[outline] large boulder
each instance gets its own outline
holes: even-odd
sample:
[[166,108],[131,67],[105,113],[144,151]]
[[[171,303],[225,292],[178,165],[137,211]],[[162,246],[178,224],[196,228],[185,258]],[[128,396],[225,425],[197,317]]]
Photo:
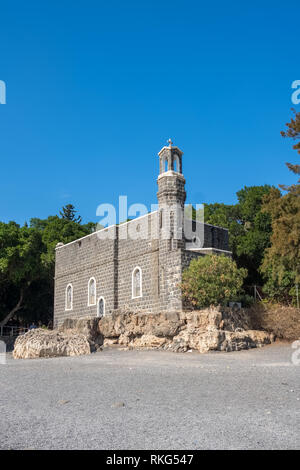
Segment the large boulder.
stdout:
[[261,347],[265,345],[269,344],[274,340],[274,336],[267,333],[267,332],[255,330],[248,330],[244,331],[237,331],[233,332],[229,331],[225,331],[225,336],[224,340],[220,346],[220,350],[228,352],[233,351],[244,349],[248,349],[257,347]]
[[273,341],[275,337],[264,331],[252,330],[249,316],[246,311],[227,308],[213,307],[197,311],[150,314],[129,312],[119,313],[104,317],[99,320],[99,330],[104,338],[104,347],[117,344],[133,349],[165,349],[178,352],[184,352],[191,349],[204,353],[211,350],[230,351],[260,347]]
[[134,336],[140,336],[144,334],[154,335],[160,337],[172,337],[177,334],[178,330],[185,324],[185,319],[180,313],[174,312],[168,313],[149,314],[139,313],[115,313],[101,318],[99,322],[99,330],[105,338],[111,338],[118,337],[129,332]]
[[58,329],[58,331],[63,332],[67,332],[71,331],[78,334],[85,336],[90,345],[91,351],[93,352],[100,349],[100,347],[103,343],[103,336],[99,330],[99,318],[95,317],[81,317],[79,318],[67,318]]
[[76,356],[90,354],[91,350],[89,342],[84,335],[70,330],[68,332],[64,332],[40,329],[34,329],[18,337],[15,342],[13,353],[13,357],[16,359],[21,359],[45,357],[68,356]]

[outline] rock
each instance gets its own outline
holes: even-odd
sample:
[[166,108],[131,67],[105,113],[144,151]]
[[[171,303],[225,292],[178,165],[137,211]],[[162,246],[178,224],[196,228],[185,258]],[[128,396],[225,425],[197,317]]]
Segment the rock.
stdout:
[[235,310],[228,308],[212,307],[199,311],[150,314],[134,313],[129,311],[125,313],[117,313],[101,318],[99,322],[99,330],[104,337],[104,345],[117,344],[133,349],[162,349],[177,352],[185,352],[193,349],[203,353],[211,350],[232,351],[257,347],[270,343],[274,340],[273,336],[263,331],[251,330],[251,325],[249,317],[243,309]]
[[59,330],[65,333],[70,332],[82,334],[86,337],[90,345],[91,350],[99,349],[100,345],[107,347],[115,345],[123,346],[125,350],[130,349],[159,349],[177,352],[184,352],[194,350],[204,353],[213,350],[226,351],[226,352],[259,347],[271,343],[274,339],[274,335],[258,330],[252,330],[249,316],[245,310],[219,307],[212,307],[203,310],[186,312],[176,312],[149,314],[126,311],[120,312],[116,311],[112,314],[101,318],[88,317],[76,319],[67,319]]
[[132,337],[131,333],[130,332],[126,332],[122,334],[121,334],[117,340],[117,342],[118,344],[127,346],[129,344]]
[[111,406],[111,408],[118,408],[125,407],[125,403],[123,402],[115,402],[117,403],[113,403]]
[[143,348],[144,349],[157,349],[161,348],[164,344],[171,342],[167,338],[159,337],[150,334],[146,334],[134,339],[129,343],[129,347],[135,349]]
[[15,342],[13,356],[16,359],[21,359],[45,357],[70,356],[76,356],[90,354],[91,351],[89,342],[84,335],[70,331],[64,332],[41,329],[34,329],[18,337]]
[[113,345],[118,344],[118,338],[110,339],[109,337],[108,339],[104,339],[103,347],[109,347]]
[[179,313],[173,312],[175,313],[143,314],[124,313],[118,314],[115,313],[101,318],[99,322],[99,330],[105,338],[120,336],[124,340],[123,335],[131,336],[140,336],[144,334],[149,334],[161,337],[173,337],[185,323],[185,319],[181,317]]
[[148,316],[146,320],[146,324],[144,330],[144,334],[148,334],[153,335],[159,337],[172,337],[176,335],[181,327],[185,325],[185,319],[181,318],[179,314],[174,312],[175,313],[166,313],[157,315],[153,314]]
[[93,317],[79,317],[81,318],[73,319],[69,318],[64,321],[62,325],[58,329],[58,331],[67,332],[71,330],[75,333],[79,333],[85,336],[89,343],[92,352],[99,350],[103,343],[103,336],[99,330],[99,318]]

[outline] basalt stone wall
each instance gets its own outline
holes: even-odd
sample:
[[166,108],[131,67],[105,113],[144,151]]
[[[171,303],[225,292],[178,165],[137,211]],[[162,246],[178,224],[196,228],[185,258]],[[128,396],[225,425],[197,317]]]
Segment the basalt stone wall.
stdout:
[[220,227],[214,226],[197,221],[193,221],[189,219],[185,219],[185,233],[186,243],[192,242],[194,237],[197,237],[201,243],[202,248],[214,248],[220,250],[229,251],[229,234],[228,230]]
[[[205,254],[182,249],[180,240],[168,239],[163,239],[159,236],[159,216],[157,211],[119,226],[113,226],[65,245],[56,248],[55,286],[54,327],[60,326],[66,318],[78,318],[84,316],[97,316],[97,300],[95,305],[88,306],[88,284],[91,277],[95,278],[96,284],[96,299],[103,297],[105,304],[105,314],[108,315],[115,311],[150,312],[181,311],[183,307],[180,286],[183,271],[189,264],[191,260]],[[132,273],[136,267],[140,267],[142,274],[142,297],[132,298]],[[70,284],[73,288],[73,303],[71,311],[65,309],[66,288]],[[211,225],[204,232],[208,234],[207,242],[218,239],[212,235]],[[222,249],[227,247],[226,242],[227,231],[219,230],[223,236]]]
[[[110,314],[114,311],[129,308],[133,311],[155,311],[159,306],[159,267],[158,242],[155,232],[157,228],[157,213],[155,212],[131,222],[111,227],[65,245],[56,248],[55,287],[54,327],[60,326],[66,318],[78,318],[84,316],[97,316],[97,304],[88,307],[88,284],[91,277],[95,278],[96,284],[96,300],[103,296],[105,303],[105,314]],[[137,266],[142,270],[142,297],[132,298],[132,273]],[[66,288],[70,284],[73,288],[73,303],[71,311],[65,309]]]
[[[95,233],[67,245],[62,246],[56,249],[55,282],[54,319],[54,327],[58,326],[68,317],[78,318],[84,315],[97,316],[97,305],[88,306],[88,283],[91,277],[94,277],[96,281],[96,298],[103,296],[105,300],[105,306],[106,312],[112,312],[115,306],[115,291],[117,263],[116,252],[116,242],[115,238],[117,229],[115,226],[107,229],[106,238],[99,238],[99,234]],[[73,290],[73,303],[72,310],[65,310],[65,303],[66,289],[68,284],[72,284]]]
[[[117,287],[118,303],[117,307],[119,310],[144,311],[154,311],[159,304],[158,255],[157,224],[157,212],[155,212],[119,226],[118,253],[118,276]],[[142,297],[133,298],[132,287],[132,275],[135,268],[140,268],[142,273]]]
[[182,277],[181,252],[181,249],[172,249],[172,243],[170,243],[170,250],[162,249],[159,252],[159,271],[160,275],[159,279],[160,291],[160,311],[182,311],[182,301],[180,285]]
[[228,230],[218,227],[206,224],[204,224],[204,248],[210,247],[222,250],[229,250],[229,243]]
[[202,256],[206,256],[202,253],[200,253],[187,250],[182,250],[181,257],[182,268],[183,270],[187,268],[190,264],[190,263],[193,259],[197,259]]

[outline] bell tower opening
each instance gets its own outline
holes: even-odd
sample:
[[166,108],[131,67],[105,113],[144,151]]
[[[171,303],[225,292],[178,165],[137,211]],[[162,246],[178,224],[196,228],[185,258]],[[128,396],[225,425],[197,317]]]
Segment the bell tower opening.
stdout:
[[160,165],[160,169],[159,173],[161,174],[171,172],[182,174],[182,158],[183,152],[177,147],[173,147],[173,143],[171,139],[168,140],[169,146],[164,147],[159,153]]

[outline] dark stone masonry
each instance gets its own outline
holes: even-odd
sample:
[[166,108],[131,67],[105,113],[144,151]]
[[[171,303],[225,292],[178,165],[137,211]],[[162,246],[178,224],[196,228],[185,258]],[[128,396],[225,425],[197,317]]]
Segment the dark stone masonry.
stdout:
[[78,318],[84,316],[97,316],[108,315],[115,311],[155,313],[167,311],[181,311],[184,307],[179,286],[183,271],[189,264],[192,259],[212,253],[231,255],[228,246],[228,233],[226,229],[199,222],[193,222],[184,217],[184,205],[186,197],[185,182],[182,172],[182,152],[170,142],[169,147],[164,147],[159,153],[160,173],[157,180],[158,188],[158,210],[123,224],[108,227],[65,245],[58,243],[56,250],[54,323],[56,328],[67,318]]

